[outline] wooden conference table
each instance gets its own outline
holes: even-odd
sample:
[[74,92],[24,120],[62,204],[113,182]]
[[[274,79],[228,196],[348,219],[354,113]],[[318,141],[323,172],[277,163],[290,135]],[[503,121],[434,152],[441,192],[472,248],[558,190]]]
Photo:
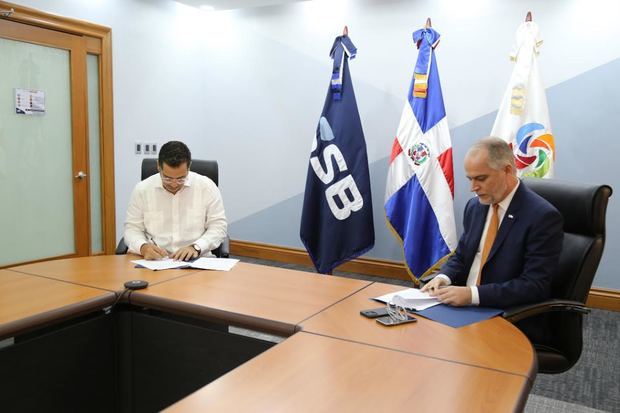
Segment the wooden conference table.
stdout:
[[[117,369],[117,388],[110,390],[120,401],[107,404],[103,395],[101,411],[147,411],[167,406],[172,411],[250,411],[254,412],[385,411],[404,409],[411,411],[510,411],[523,409],[536,374],[536,359],[530,343],[521,332],[505,320],[498,318],[456,329],[419,317],[417,323],[388,328],[360,316],[360,310],[379,306],[371,298],[403,287],[251,264],[240,262],[230,272],[185,270],[152,271],[135,267],[130,261],[135,256],[99,256],[36,263],[0,270],[0,341],[14,338],[17,347],[28,345],[39,330],[48,333],[90,312],[96,312],[111,305],[123,290],[123,282],[142,278],[150,283],[147,289],[123,295],[115,322],[98,321],[97,335],[102,328],[113,337],[107,363],[130,360],[131,374],[123,375],[124,366]],[[175,385],[152,377],[172,368],[177,376],[193,375],[197,365],[207,363],[216,371],[195,379],[203,381],[178,391],[179,398],[150,403],[152,395]],[[263,345],[252,339],[236,339],[198,323],[242,327],[290,338],[277,345]],[[218,356],[233,349],[235,363],[221,368]],[[200,361],[186,360],[189,355],[202,352]],[[12,351],[10,346],[0,349],[0,362],[3,353]]]

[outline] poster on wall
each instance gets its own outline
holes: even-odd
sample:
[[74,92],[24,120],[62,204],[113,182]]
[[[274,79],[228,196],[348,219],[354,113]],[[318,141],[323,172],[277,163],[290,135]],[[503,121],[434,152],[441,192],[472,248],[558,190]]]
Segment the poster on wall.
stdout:
[[35,90],[15,88],[15,106],[16,114],[25,115],[41,115],[45,114],[45,92],[41,90]]

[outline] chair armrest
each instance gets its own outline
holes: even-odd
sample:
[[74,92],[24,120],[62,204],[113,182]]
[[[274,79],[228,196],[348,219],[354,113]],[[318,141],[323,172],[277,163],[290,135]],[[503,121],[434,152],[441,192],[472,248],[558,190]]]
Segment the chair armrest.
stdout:
[[224,240],[222,242],[220,246],[220,254],[222,258],[229,258],[230,254],[230,240],[228,236],[226,236]]
[[229,238],[227,235],[222,242],[218,247],[213,250],[211,250],[211,252],[215,257],[220,258],[229,258],[230,254],[229,245]]
[[502,316],[509,321],[513,323],[532,316],[548,312],[563,311],[578,312],[584,314],[590,313],[590,309],[582,303],[577,301],[561,300],[553,299],[555,300],[549,300],[539,303],[513,307],[506,310]]
[[117,255],[123,255],[127,254],[128,248],[124,241],[124,238],[121,238],[116,248],[115,253]]

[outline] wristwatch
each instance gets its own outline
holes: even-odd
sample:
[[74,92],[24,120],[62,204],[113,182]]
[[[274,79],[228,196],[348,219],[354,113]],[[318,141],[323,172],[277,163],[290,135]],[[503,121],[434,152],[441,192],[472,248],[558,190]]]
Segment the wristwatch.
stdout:
[[194,249],[198,254],[199,257],[201,254],[201,248],[196,244],[192,244],[192,246]]

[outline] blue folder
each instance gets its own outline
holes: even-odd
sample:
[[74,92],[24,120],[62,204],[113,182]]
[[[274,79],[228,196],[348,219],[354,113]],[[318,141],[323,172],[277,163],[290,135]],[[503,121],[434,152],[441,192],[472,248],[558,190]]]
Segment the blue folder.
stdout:
[[503,310],[493,308],[472,306],[462,307],[455,307],[442,304],[437,305],[421,311],[417,311],[416,314],[452,327],[457,328],[495,317],[503,312]]

